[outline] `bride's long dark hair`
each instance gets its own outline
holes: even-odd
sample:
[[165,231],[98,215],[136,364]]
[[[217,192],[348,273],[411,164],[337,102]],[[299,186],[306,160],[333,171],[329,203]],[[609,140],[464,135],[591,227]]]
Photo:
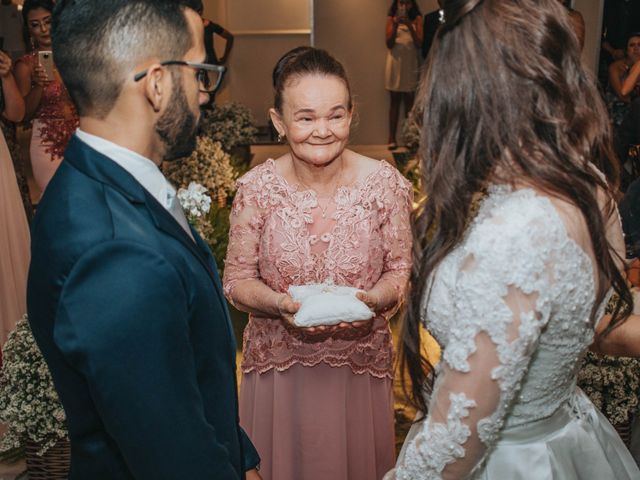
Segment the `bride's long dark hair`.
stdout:
[[[550,195],[564,199],[578,207],[586,220],[599,273],[597,303],[603,300],[607,287],[611,284],[623,303],[631,304],[631,295],[614,260],[614,254],[605,236],[605,218],[612,214],[617,190],[618,165],[613,152],[608,116],[592,77],[581,64],[579,48],[562,4],[556,0],[444,0],[445,23],[439,29],[417,96],[422,138],[420,153],[426,204],[415,220],[414,264],[411,299],[403,329],[401,365],[411,378],[411,387],[403,381],[409,401],[423,412],[428,411],[423,390],[431,385],[433,368],[421,353],[420,316],[426,313],[421,304],[427,280],[442,260],[460,243],[468,224],[472,197],[490,182],[513,184],[528,183]],[[608,211],[602,212],[597,199],[598,188],[609,194]],[[613,327],[625,318],[619,305],[614,312]],[[606,181],[588,164],[593,164],[607,175]]]

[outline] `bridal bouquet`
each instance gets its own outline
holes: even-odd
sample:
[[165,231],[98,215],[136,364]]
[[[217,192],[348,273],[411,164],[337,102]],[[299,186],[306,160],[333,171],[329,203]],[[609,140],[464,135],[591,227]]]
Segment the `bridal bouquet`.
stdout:
[[33,337],[26,314],[17,324],[16,328],[9,336],[3,350],[3,364],[0,373],[0,420],[8,426],[8,430],[0,442],[0,451],[4,452],[18,447],[29,441],[39,445],[40,449],[37,455],[42,455],[60,440],[67,438],[64,410],[58,398],[49,370]]

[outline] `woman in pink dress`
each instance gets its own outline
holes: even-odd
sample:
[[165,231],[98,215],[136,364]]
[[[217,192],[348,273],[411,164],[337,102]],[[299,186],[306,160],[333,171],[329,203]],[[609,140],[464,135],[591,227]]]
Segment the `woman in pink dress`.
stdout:
[[[0,131],[0,347],[4,344],[9,334],[15,327],[16,323],[26,312],[26,286],[27,274],[30,258],[30,241],[29,228],[11,157],[1,129]],[[10,56],[0,51],[0,113],[4,119],[14,122],[22,121],[25,110],[25,106],[11,71],[12,64]]]
[[[288,138],[289,153],[256,167],[240,179],[231,217],[230,241],[225,266],[224,285],[227,298],[238,308],[251,314],[244,337],[239,419],[262,457],[261,474],[265,480],[379,480],[394,460],[392,340],[388,320],[403,298],[411,266],[411,185],[386,161],[376,161],[346,149],[353,110],[351,92],[343,67],[325,51],[301,46],[282,57],[274,70],[275,106],[269,113],[280,136]],[[299,307],[287,293],[288,286],[329,282],[361,289],[360,298],[376,313],[372,321],[304,329],[294,326],[292,317]]]
[[53,70],[51,79],[39,61],[38,52],[51,51],[52,43],[50,28],[54,3],[50,0],[25,0],[22,12],[25,24],[34,48],[32,52],[22,57],[16,64],[16,78],[21,92],[25,99],[27,120],[33,119],[30,157],[34,178],[39,188],[43,192],[62,160],[65,146],[78,125],[77,114],[57,71]]

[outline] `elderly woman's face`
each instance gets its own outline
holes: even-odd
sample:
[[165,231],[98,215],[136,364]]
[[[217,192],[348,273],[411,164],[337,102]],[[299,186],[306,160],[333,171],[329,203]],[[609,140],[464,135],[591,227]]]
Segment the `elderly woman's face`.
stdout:
[[51,20],[52,16],[51,12],[43,8],[37,8],[30,11],[27,15],[27,24],[30,36],[36,43],[38,48],[43,49],[50,49],[52,44],[51,33]]
[[640,60],[640,36],[633,36],[628,40],[627,47],[627,55],[631,61],[636,62]]
[[344,82],[338,76],[306,75],[293,79],[285,88],[283,94],[283,110],[280,116],[280,128],[283,129],[293,153],[298,159],[316,165],[326,164],[334,160],[343,152],[349,137],[352,113],[349,109],[349,93]]

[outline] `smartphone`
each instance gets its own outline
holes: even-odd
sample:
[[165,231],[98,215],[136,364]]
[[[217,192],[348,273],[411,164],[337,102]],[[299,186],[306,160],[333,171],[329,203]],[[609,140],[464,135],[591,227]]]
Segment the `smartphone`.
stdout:
[[53,72],[54,70],[53,56],[51,51],[38,51],[38,59],[39,63],[45,70],[49,80],[53,80],[54,76]]

